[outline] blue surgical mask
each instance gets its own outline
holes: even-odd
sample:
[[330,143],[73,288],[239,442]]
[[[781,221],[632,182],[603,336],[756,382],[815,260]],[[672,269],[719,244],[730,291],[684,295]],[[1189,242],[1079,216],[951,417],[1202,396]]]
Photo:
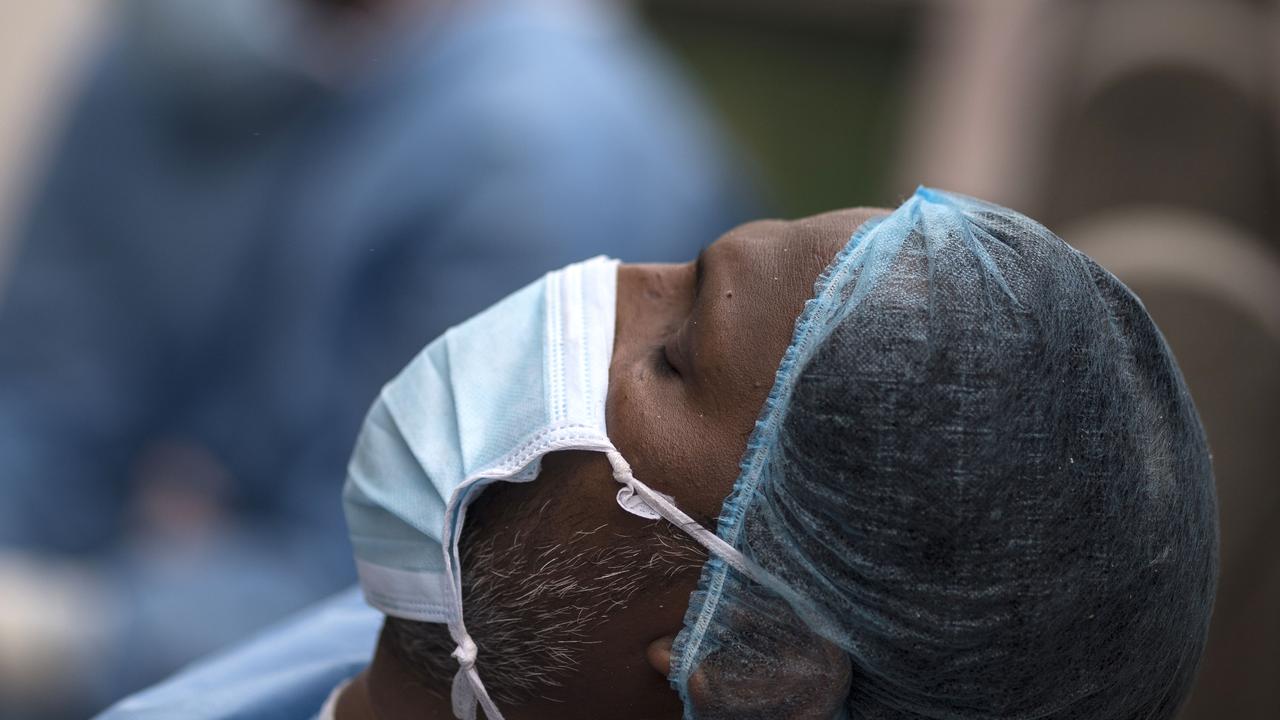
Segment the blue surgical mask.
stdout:
[[605,406],[615,326],[617,261],[600,257],[552,272],[435,340],[397,377],[385,387],[367,417],[349,467],[344,502],[360,582],[369,603],[391,617],[448,624],[460,666],[452,687],[454,714],[460,718],[474,718],[478,702],[491,720],[501,719],[476,670],[476,648],[464,625],[458,543],[468,506],[489,483],[534,481],[543,457],[554,451],[583,450],[606,453],[620,488],[616,500],[624,510],[647,519],[667,518],[738,568],[742,562],[739,554],[674,506],[673,500],[638,481],[606,435]]

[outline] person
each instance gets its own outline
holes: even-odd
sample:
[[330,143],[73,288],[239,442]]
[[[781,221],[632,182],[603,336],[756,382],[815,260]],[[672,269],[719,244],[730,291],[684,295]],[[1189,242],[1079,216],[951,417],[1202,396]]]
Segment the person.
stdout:
[[677,260],[746,216],[751,196],[700,104],[622,9],[599,3],[566,1],[292,0],[130,0],[108,30],[66,120],[20,233],[21,242],[0,306],[0,595],[0,715],[17,699],[34,694],[56,704],[75,698],[69,715],[84,716],[176,667],[354,581],[341,510],[332,500],[370,395],[422,342],[544,272],[596,251],[649,260]]
[[186,717],[457,718],[1173,718],[1190,688],[1205,640],[1218,571],[1215,491],[1203,431],[1174,359],[1138,299],[1108,273],[1031,219],[973,199],[923,188],[892,212],[855,208],[791,222],[763,221],[739,226],[684,265],[621,265],[599,258],[552,273],[434,341],[381,393],[368,415],[350,465],[344,500],[366,607],[354,590],[260,640],[116,706],[104,718]]

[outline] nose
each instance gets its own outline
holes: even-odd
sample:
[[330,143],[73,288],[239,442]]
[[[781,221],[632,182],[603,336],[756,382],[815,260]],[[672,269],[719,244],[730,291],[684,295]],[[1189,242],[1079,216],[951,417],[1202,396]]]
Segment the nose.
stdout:
[[641,368],[650,367],[642,361],[679,327],[692,309],[693,271],[691,264],[627,264],[619,267],[613,368],[611,372],[627,368]]

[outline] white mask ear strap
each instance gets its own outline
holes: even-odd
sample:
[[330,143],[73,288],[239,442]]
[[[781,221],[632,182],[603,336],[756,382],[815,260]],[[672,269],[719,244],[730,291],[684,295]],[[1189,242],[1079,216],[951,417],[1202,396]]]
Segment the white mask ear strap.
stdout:
[[679,528],[736,571],[778,594],[800,613],[813,628],[821,633],[823,628],[839,627],[832,622],[824,611],[767,570],[746,557],[720,537],[695,521],[677,507],[669,496],[656,492],[635,478],[629,465],[617,450],[606,452],[613,469],[614,478],[656,513]]
[[[625,487],[619,491],[618,499],[625,509],[643,517],[662,517],[683,531],[713,554],[719,557],[734,569],[765,585],[764,571],[749,561],[738,551],[713,532],[704,527],[678,508],[671,497],[655,491],[635,478],[629,465],[615,449],[606,453],[612,467],[614,479]],[[637,499],[649,508],[650,513],[639,512],[628,507],[636,505]]]

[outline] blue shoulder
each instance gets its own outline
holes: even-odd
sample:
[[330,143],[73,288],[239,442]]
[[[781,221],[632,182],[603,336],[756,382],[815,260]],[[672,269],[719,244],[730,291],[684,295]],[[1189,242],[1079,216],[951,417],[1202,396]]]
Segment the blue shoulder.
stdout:
[[162,683],[120,701],[99,716],[99,720],[132,720],[182,718],[190,720],[247,720],[314,717],[335,685],[361,671],[370,660],[384,616],[365,604],[358,588],[353,587],[296,615],[243,644],[188,667]]

